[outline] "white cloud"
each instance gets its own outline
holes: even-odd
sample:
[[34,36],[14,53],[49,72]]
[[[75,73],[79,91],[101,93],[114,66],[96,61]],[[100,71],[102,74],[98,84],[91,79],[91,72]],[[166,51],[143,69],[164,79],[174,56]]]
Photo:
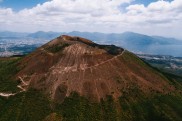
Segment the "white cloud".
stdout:
[[[143,6],[145,5],[131,5],[128,7],[127,8],[128,12],[127,15],[131,15],[132,16],[136,18],[134,19],[140,19],[139,21],[147,22],[148,21],[149,23],[153,21],[155,21],[155,24],[165,24],[169,22],[177,21],[181,19],[181,15],[180,11],[182,10],[182,1],[180,0],[176,0],[172,2],[171,3],[166,1],[160,1],[153,3],[150,4],[146,7]],[[141,20],[140,16],[141,17],[143,17],[146,19]],[[179,1],[181,2],[178,2]],[[157,22],[158,21],[160,22]],[[162,22],[163,21],[165,22]]]
[[[147,27],[150,34],[155,33],[155,34],[159,33],[161,34],[174,36],[182,38],[182,36],[180,32],[182,28],[182,24],[179,23],[182,23],[182,1],[180,0],[175,0],[171,2],[165,1],[160,1],[154,2],[150,4],[146,7],[143,5],[131,5],[126,8],[128,11],[126,15],[132,19],[135,20],[136,24],[137,24],[141,23],[142,25]],[[141,29],[143,28],[142,26]]]
[[[145,33],[150,34],[157,34],[173,36],[180,37],[182,38],[182,36],[180,32],[182,27],[181,22],[182,24],[182,0],[173,0],[172,2],[162,1],[153,2],[147,6],[141,4],[129,5],[133,0],[51,0],[43,4],[39,4],[31,9],[26,9],[16,12],[9,8],[0,8],[0,30],[23,31],[34,31],[41,30],[50,31],[71,31],[75,30],[82,31],[88,31],[111,32],[115,32],[132,31]],[[125,8],[120,8],[124,3],[128,3],[128,6]],[[125,9],[125,11],[121,10]]]

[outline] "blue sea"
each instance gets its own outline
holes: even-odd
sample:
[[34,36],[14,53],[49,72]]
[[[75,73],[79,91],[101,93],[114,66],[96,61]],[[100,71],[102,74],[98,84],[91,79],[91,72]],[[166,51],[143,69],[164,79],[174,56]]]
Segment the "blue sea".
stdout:
[[176,57],[182,57],[182,45],[154,45],[150,46],[125,46],[124,48],[128,49],[128,50],[133,52],[146,54],[161,55],[170,55]]

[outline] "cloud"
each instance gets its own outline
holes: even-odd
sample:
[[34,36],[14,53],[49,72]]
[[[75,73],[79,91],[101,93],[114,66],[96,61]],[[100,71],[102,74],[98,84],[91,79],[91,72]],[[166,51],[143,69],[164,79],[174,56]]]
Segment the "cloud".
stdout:
[[[140,19],[140,17],[144,18],[145,19],[139,21],[147,22],[151,23],[151,21],[154,21],[155,24],[163,24],[170,23],[174,21],[181,21],[181,13],[180,13],[182,9],[182,1],[180,0],[175,0],[171,2],[163,1],[158,1],[150,4],[146,7],[143,6],[145,5],[131,5],[125,9],[129,10],[127,14],[135,17],[135,19]],[[160,22],[157,22],[158,21]]]
[[113,14],[119,12],[118,9],[119,4],[128,3],[132,0],[116,0],[118,1],[112,0],[91,0],[93,1],[87,0],[52,0],[52,1],[44,3],[43,5],[38,4],[37,6],[31,9],[27,10],[24,11],[28,12],[26,11],[32,12],[36,14],[49,14],[49,13],[61,15],[59,14],[63,13],[67,13],[84,14],[97,15],[97,14],[101,16],[107,14]]
[[[45,4],[40,4],[30,9],[24,9],[18,12],[14,12],[11,8],[0,8],[0,31],[5,29],[13,31],[35,31],[40,30],[51,31],[71,31],[75,30],[82,31],[88,31],[111,32],[115,32],[132,31],[150,34],[157,34],[175,36],[182,36],[180,32],[182,25],[179,23],[182,23],[182,0],[173,0],[172,2],[164,1],[160,1],[154,2],[145,7],[143,4],[136,4],[132,5],[132,0],[71,0],[53,0],[43,3]],[[123,3],[125,7],[123,9]]]
[[[115,1],[109,0],[91,0],[93,1],[87,0],[53,0],[51,1],[46,2],[43,4],[39,4],[31,9],[25,9],[15,13],[12,11],[13,15],[8,14],[7,13],[5,17],[1,16],[3,22],[3,19],[5,24],[8,16],[9,16],[9,20],[15,23],[17,23],[12,25],[13,26],[23,26],[19,28],[23,28],[25,30],[31,30],[29,31],[35,30],[40,27],[40,29],[45,28],[44,30],[48,30],[52,28],[55,28],[55,30],[68,31],[76,29],[80,30],[84,30],[84,28],[89,28],[90,24],[93,24],[94,27],[90,27],[94,30],[93,28],[99,25],[106,25],[103,23],[106,23],[114,20],[109,20],[113,17],[120,14],[120,10],[118,8],[120,4],[132,2],[130,1],[132,0],[119,0]],[[5,12],[8,9],[4,9]],[[108,21],[106,20],[108,17]],[[31,27],[29,27],[30,25],[31,23]],[[9,27],[11,26],[6,26]],[[16,28],[18,27],[13,27]]]

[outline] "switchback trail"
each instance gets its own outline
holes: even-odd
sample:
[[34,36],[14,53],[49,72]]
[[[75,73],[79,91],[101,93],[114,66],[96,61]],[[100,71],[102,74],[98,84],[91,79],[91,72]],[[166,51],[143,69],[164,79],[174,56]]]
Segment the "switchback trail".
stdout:
[[[0,96],[2,97],[6,97],[7,98],[11,96],[14,96],[19,93],[27,91],[26,90],[26,89],[22,87],[21,83],[20,85],[17,85],[17,89],[18,88],[22,90],[16,93],[6,93],[0,92]],[[22,83],[22,84],[26,86],[28,86],[28,85],[20,76],[19,78]]]

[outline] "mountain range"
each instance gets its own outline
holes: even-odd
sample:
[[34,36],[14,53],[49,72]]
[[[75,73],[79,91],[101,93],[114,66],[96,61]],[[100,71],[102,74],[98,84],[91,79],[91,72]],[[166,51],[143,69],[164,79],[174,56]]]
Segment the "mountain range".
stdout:
[[108,45],[98,44],[88,39],[82,37],[74,36],[62,35],[45,44],[26,56],[20,57],[0,58],[0,121],[25,121],[53,121],[123,121],[182,121],[182,77],[168,75],[152,67],[147,63],[139,58],[134,54],[123,48],[113,45]]
[[181,44],[182,42],[182,41],[178,40],[174,38],[169,38],[158,36],[150,36],[142,34],[135,33],[133,32],[115,33],[108,34],[104,33],[94,32],[93,33],[89,32],[80,32],[76,31],[70,32],[51,32],[53,31],[48,32],[40,31],[33,33],[23,33],[4,31],[6,32],[0,32],[0,37],[26,37],[35,38],[46,39],[50,40],[55,38],[59,36],[59,35],[63,35],[65,34],[73,36],[81,36],[87,38],[96,42],[114,42],[113,45],[115,42],[119,42],[128,44],[143,45],[149,45],[153,44],[158,45],[177,44]]
[[[65,33],[67,32],[48,32],[38,31],[40,32],[30,33],[25,33],[5,32],[0,32],[0,38],[3,39],[10,39],[17,38],[21,39],[22,38],[27,39],[25,38],[39,39],[39,41],[44,40],[50,40],[59,36],[59,35],[63,35],[65,34],[73,36],[81,36],[89,39],[101,44],[113,44],[127,49],[133,52],[137,53],[165,55],[180,56],[182,56],[182,50],[181,52],[182,45],[182,41],[179,40],[174,38],[169,38],[157,36],[151,36],[135,33],[131,32],[117,33],[113,33],[109,34],[94,32],[95,33],[87,32],[80,32],[76,31]],[[46,43],[41,43],[44,44]]]

